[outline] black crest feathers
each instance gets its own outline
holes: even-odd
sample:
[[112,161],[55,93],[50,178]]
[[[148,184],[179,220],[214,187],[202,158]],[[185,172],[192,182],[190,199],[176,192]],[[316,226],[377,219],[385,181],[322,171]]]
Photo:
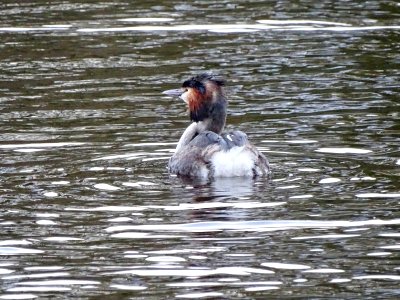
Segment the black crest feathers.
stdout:
[[210,73],[203,73],[183,82],[182,86],[183,88],[188,87],[197,89],[200,93],[205,94],[206,90],[204,82],[205,83],[206,81],[210,81],[214,83],[219,86],[223,86],[225,85],[225,81],[219,78],[215,75]]

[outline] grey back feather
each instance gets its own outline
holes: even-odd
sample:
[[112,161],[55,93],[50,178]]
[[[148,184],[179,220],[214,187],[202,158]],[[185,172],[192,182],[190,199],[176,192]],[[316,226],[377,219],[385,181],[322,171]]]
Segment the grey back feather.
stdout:
[[249,142],[246,134],[240,131],[234,131],[223,135],[219,135],[211,131],[205,131],[195,136],[186,146],[184,146],[181,150],[176,152],[171,158],[169,162],[169,170],[171,173],[183,176],[196,177],[202,174],[208,177],[212,177],[214,172],[211,160],[214,153],[221,151],[228,151],[235,147],[244,147],[244,151],[248,151],[254,157],[253,176],[268,175],[269,171],[269,167],[268,162],[264,155],[260,152],[252,145]]

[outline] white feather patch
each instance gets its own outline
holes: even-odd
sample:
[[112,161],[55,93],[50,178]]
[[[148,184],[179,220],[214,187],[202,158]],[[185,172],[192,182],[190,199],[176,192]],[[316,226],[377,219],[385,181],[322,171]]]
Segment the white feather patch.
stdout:
[[196,175],[196,177],[204,179],[207,179],[209,175],[209,171],[206,166],[203,166]]
[[187,105],[189,103],[189,99],[188,96],[189,92],[187,91],[183,93],[179,96]]
[[255,158],[252,152],[246,150],[244,146],[240,147],[234,147],[227,151],[219,151],[214,154],[211,159],[212,164],[214,168],[214,177],[223,177],[246,176],[253,176],[254,159]]

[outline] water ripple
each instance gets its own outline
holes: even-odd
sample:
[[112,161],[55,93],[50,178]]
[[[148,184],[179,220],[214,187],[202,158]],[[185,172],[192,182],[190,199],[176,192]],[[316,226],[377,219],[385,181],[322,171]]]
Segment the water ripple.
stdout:
[[[106,229],[107,232],[114,232],[130,230],[134,230],[158,232],[204,232],[224,230],[245,231],[266,231],[285,230],[307,228],[330,228],[370,226],[380,226],[400,224],[400,219],[386,220],[382,220],[372,219],[374,220],[358,221],[321,221],[299,220],[284,220],[262,221],[249,221],[239,222],[235,221],[217,222],[201,222],[191,223],[171,224],[149,225],[127,225],[111,226]],[[359,236],[357,235],[328,235],[320,237],[334,238]],[[297,237],[296,239],[303,239],[303,237]]]
[[[0,251],[1,299],[66,298],[236,298],[329,298],[398,298],[398,267],[394,265],[400,248],[398,229],[399,194],[398,113],[399,85],[399,4],[395,1],[338,1],[333,2],[291,1],[188,1],[184,3],[115,1],[89,3],[15,1],[5,4],[0,11],[0,127],[1,174]],[[190,122],[184,102],[162,96],[161,91],[179,87],[184,80],[206,70],[225,76],[228,107],[227,130],[242,130],[269,159],[273,174],[271,179],[246,180],[235,178],[208,181],[190,180],[169,176],[166,166],[180,136]]]
[[[56,31],[73,31],[79,33],[123,32],[135,31],[144,32],[153,32],[151,33],[166,31],[208,31],[216,33],[245,33],[269,30],[284,31],[331,31],[338,32],[361,31],[390,30],[399,30],[400,26],[354,26],[349,24],[324,21],[302,20],[292,20],[288,21],[282,20],[257,20],[258,24],[201,24],[179,25],[174,25],[156,26],[152,25],[140,26],[129,26],[86,28],[75,28],[70,25],[44,25],[36,27],[0,27],[0,32],[7,32],[22,33],[31,31],[36,32],[45,31],[43,32]],[[120,19],[120,21],[129,22],[147,22],[146,19],[138,18]],[[166,22],[167,18],[159,19],[147,19],[147,21],[152,22],[160,21],[161,22]]]

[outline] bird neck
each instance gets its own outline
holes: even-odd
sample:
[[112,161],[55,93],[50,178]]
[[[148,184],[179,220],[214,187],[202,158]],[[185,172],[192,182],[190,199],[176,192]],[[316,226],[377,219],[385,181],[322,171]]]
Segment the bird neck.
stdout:
[[197,129],[199,133],[205,131],[211,131],[219,134],[222,132],[225,125],[226,119],[227,102],[225,97],[222,94],[217,96],[213,96],[211,100],[208,100],[201,103],[194,109],[189,106],[190,110],[190,114],[191,120],[198,124]]
[[176,153],[191,142],[195,137],[203,132],[208,131],[212,131],[218,134],[222,132],[225,124],[226,114],[220,117],[223,118],[214,119],[208,118],[198,122],[193,122],[187,127],[179,140],[176,149]]
[[[206,131],[211,131],[220,134],[223,130],[225,125],[226,119],[226,114],[227,102],[225,97],[220,97],[218,101],[214,101],[214,103],[205,110],[206,114],[206,117],[202,116],[202,118],[193,120],[192,117],[193,122],[188,126],[182,135],[180,139],[176,148],[176,152],[180,150],[185,146],[199,134]],[[193,112],[191,111],[191,117]]]
[[176,148],[176,152],[178,152],[180,150],[190,142],[198,133],[198,128],[197,130],[198,123],[194,122],[188,126],[182,135],[178,142],[178,144]]
[[222,114],[224,115],[219,115],[218,118],[212,117],[203,120],[196,123],[198,124],[197,129],[199,133],[205,131],[211,131],[216,133],[220,135],[223,130],[225,125],[226,119],[226,113]]

